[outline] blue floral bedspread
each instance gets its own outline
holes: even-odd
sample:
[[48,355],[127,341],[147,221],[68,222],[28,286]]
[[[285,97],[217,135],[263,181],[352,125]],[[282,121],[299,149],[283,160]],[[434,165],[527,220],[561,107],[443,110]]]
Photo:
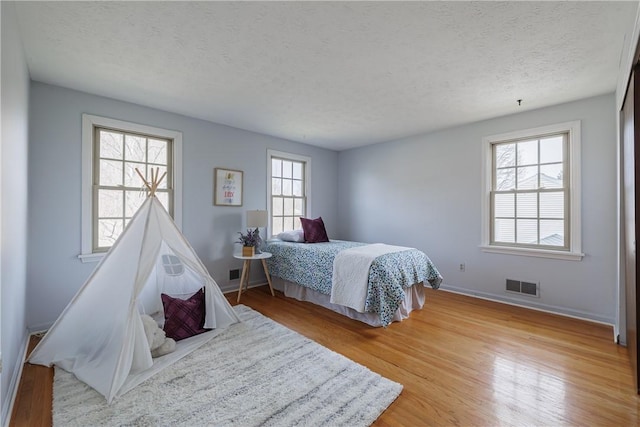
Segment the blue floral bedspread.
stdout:
[[[383,325],[386,326],[390,324],[397,309],[405,297],[405,289],[416,283],[428,283],[436,290],[442,282],[442,277],[426,254],[416,249],[409,249],[405,251],[389,253],[378,257],[373,261],[370,270],[365,311],[378,314]],[[331,294],[333,263],[336,254],[345,249],[366,245],[365,243],[334,240],[324,243],[294,243],[275,240],[265,243],[263,250],[272,253],[272,257],[266,260],[271,275],[296,283],[327,295]]]

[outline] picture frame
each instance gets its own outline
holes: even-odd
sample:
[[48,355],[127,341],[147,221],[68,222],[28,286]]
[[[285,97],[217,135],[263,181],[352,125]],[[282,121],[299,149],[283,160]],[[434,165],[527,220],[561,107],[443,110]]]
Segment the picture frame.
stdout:
[[242,206],[243,202],[243,171],[225,168],[214,168],[214,205],[219,206]]

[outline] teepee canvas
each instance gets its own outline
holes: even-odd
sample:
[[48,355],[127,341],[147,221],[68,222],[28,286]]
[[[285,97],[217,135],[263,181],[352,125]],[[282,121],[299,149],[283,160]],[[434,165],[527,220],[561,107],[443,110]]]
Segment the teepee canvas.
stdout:
[[[48,366],[55,365],[69,372],[104,395],[108,402],[128,391],[160,370],[178,360],[208,341],[225,328],[240,321],[217,285],[162,205],[154,195],[158,182],[156,173],[152,185],[145,182],[151,193],[121,235],[29,357],[29,362]],[[140,315],[144,313],[151,315],[162,309],[161,293],[185,298],[205,287],[205,328],[211,328],[211,331],[179,341],[174,352],[152,360]]]

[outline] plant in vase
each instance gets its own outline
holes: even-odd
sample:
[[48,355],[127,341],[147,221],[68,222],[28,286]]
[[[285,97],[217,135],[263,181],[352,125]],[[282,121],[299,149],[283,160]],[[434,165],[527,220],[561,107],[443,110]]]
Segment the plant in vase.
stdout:
[[259,247],[262,241],[260,237],[258,228],[254,229],[256,230],[247,229],[246,235],[241,232],[238,232],[240,235],[238,242],[243,244],[242,255],[245,256],[252,256],[257,253],[260,253]]

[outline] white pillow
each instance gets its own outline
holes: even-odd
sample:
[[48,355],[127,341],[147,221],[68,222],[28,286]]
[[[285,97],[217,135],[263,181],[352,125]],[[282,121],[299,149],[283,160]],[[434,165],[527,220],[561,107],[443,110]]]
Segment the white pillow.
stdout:
[[304,233],[302,229],[297,229],[299,230],[286,231],[281,233],[277,235],[277,238],[283,241],[294,242],[295,242],[299,243],[304,242]]

